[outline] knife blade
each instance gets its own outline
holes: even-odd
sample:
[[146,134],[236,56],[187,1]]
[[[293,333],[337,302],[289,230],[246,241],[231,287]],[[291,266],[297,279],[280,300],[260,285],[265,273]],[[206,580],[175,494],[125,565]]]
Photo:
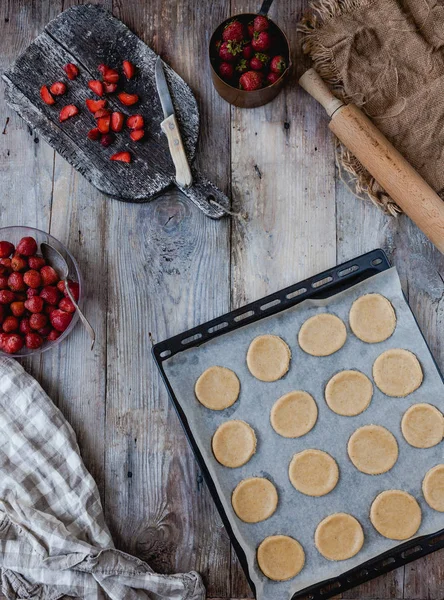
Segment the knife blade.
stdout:
[[187,188],[191,186],[193,181],[191,171],[186,154],[175,113],[171,97],[165,75],[161,59],[158,56],[155,67],[155,78],[157,90],[162,107],[165,119],[161,123],[161,127],[167,138],[170,152],[176,171],[176,182],[180,187]]

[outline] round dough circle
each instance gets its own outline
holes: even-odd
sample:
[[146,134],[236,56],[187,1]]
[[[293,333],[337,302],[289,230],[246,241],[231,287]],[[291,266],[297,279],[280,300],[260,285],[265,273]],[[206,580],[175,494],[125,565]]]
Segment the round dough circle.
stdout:
[[247,356],[247,366],[253,376],[262,381],[269,382],[277,381],[285,375],[289,368],[291,356],[290,349],[284,340],[278,336],[266,334],[256,337],[251,343],[248,349]]
[[279,398],[272,407],[270,419],[273,429],[280,435],[287,438],[297,438],[302,436],[309,432],[314,426],[317,420],[318,413],[318,409],[315,401],[311,395],[304,391],[292,391]]
[[298,336],[299,346],[307,353],[314,356],[327,356],[332,354],[339,350],[344,345],[347,335],[346,328],[342,320],[335,315],[328,313],[321,313],[307,319],[301,327]]
[[398,457],[398,445],[395,436],[383,426],[375,425],[368,425],[359,428],[353,433],[349,440],[347,448],[348,454],[355,467],[361,472],[372,475],[376,475],[384,473],[390,470],[396,462]]
[[258,547],[257,554],[257,560],[260,568],[264,575],[270,579],[276,581],[285,581],[291,579],[300,573],[305,563],[305,553],[300,543],[293,538],[283,535],[276,535],[265,538]]
[[373,394],[373,386],[370,380],[366,375],[359,371],[351,370],[345,370],[339,372],[331,378],[327,384],[325,391],[325,397],[327,404],[332,411],[343,416],[355,416],[363,412],[370,404]]
[[399,490],[386,490],[378,495],[372,503],[370,513],[370,520],[377,531],[383,536],[390,539],[399,540],[404,540],[414,536],[421,524],[421,510],[419,505],[415,498],[405,491]]
[[424,497],[429,506],[433,509],[440,512],[444,512],[444,464],[438,464],[427,472],[424,478],[422,486]]
[[232,506],[238,518],[247,523],[257,523],[265,520],[272,516],[277,507],[278,501],[278,496],[276,488],[268,479],[259,477],[253,477],[241,481],[236,487],[232,495]]
[[380,294],[376,293],[372,293],[361,296],[353,302],[349,315],[349,322],[352,330],[356,337],[365,342],[370,343],[376,343],[381,342],[389,338],[393,333],[396,327],[396,317],[394,309],[389,300]]
[[257,442],[255,432],[246,422],[239,420],[231,420],[223,423],[218,427],[212,438],[212,447],[215,458],[221,464],[227,467],[234,468],[239,467],[247,463],[255,453]]
[[292,484],[296,489],[305,495],[319,497],[327,494],[335,488],[339,478],[339,469],[335,459],[325,452],[317,449],[306,449],[294,455],[289,466],[289,477]]
[[195,393],[198,400],[203,406],[212,410],[223,410],[233,405],[236,401],[239,395],[240,389],[240,383],[236,374],[231,370],[227,368],[219,366],[212,366],[204,371],[197,380],[195,386]]
[[443,440],[444,434],[444,418],[441,412],[437,408],[430,404],[424,403],[420,403],[411,406],[404,414],[401,423],[401,427],[404,438],[411,446],[418,448],[429,448],[438,444]]
[[344,513],[336,513],[330,515],[321,521],[317,527],[315,533],[315,544],[319,552],[327,559],[333,561],[339,561],[348,559],[356,555],[362,548],[364,541],[364,535],[362,527],[358,520],[350,514]]
[[403,349],[391,349],[384,352],[377,357],[373,365],[373,378],[378,388],[385,394],[392,397],[404,397],[416,390],[421,384],[423,380],[423,374],[421,366],[415,355],[410,351]]

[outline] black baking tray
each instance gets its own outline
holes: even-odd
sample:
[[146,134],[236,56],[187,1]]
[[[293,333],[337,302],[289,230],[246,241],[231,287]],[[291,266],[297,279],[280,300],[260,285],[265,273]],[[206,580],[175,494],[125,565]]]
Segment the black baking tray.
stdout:
[[[185,414],[166,376],[162,363],[174,355],[191,347],[196,347],[214,338],[294,306],[307,299],[316,299],[327,298],[347,289],[356,284],[391,267],[385,252],[381,249],[376,249],[321,273],[170,338],[153,346],[152,353],[195,456],[251,588],[255,595],[255,586],[250,577],[248,565],[245,554],[234,533],[226,513],[219,498],[216,488],[188,424]],[[290,600],[325,600],[444,547],[444,529],[437,532],[410,540],[334,578],[319,582],[294,594]]]

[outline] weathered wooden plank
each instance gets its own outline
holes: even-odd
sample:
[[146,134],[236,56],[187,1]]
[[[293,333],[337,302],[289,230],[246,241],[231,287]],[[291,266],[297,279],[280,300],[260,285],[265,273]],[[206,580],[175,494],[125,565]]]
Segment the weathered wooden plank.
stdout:
[[[204,575],[210,596],[229,597],[229,543],[206,487],[202,483],[192,454],[150,355],[151,339],[160,340],[229,309],[229,221],[213,222],[204,217],[182,194],[173,191],[146,205],[109,204],[108,230],[109,234],[108,268],[109,288],[107,390],[107,438],[105,456],[106,492],[106,515],[116,542],[122,548],[136,554],[164,573],[196,569]],[[201,23],[210,23],[213,15],[226,10],[224,3],[166,3],[159,0],[146,5],[135,1],[121,4],[116,14],[169,62],[199,93],[202,115],[202,135],[198,149],[198,164],[223,190],[228,188],[229,161],[214,161],[216,155],[229,156],[229,110],[202,81],[200,71],[196,66],[205,62],[205,38]]]

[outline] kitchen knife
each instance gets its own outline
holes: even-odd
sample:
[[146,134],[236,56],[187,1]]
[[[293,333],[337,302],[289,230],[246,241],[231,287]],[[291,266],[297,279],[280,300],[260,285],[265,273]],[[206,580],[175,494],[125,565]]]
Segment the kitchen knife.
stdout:
[[176,183],[181,187],[186,188],[190,187],[193,181],[190,168],[181,136],[172,101],[161,60],[159,56],[156,61],[155,72],[155,77],[157,90],[161,103],[165,119],[161,124],[161,128],[167,136],[170,153],[176,169]]

